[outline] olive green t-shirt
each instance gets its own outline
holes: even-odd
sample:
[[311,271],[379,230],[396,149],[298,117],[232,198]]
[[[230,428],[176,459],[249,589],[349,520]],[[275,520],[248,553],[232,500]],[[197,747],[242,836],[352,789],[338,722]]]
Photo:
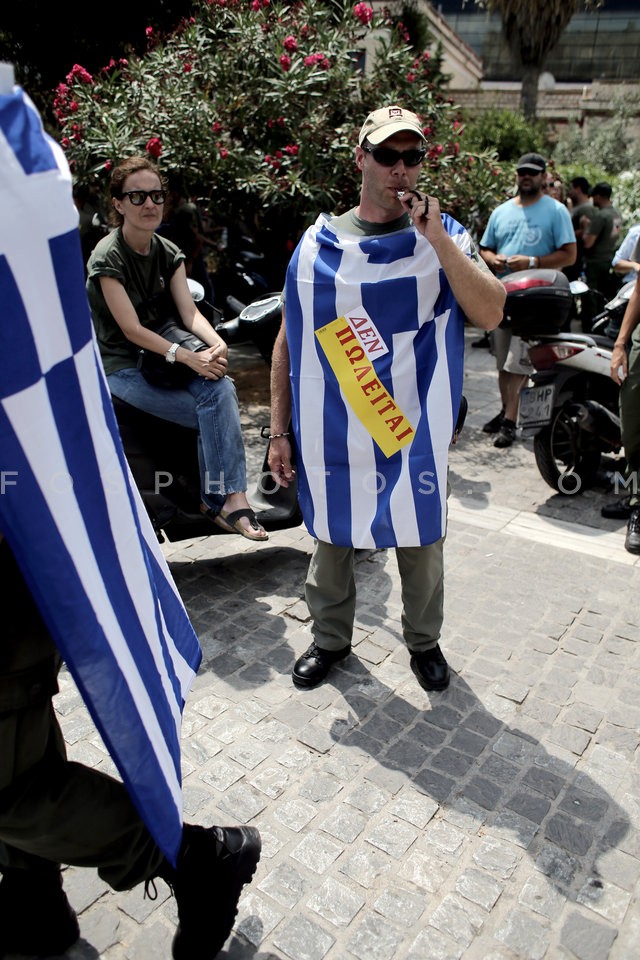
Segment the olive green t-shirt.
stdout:
[[171,311],[173,305],[169,285],[174,272],[186,257],[174,243],[156,234],[152,238],[150,252],[146,255],[138,254],[125,242],[121,228],[117,228],[99,242],[94,249],[87,264],[87,294],[105,373],[108,375],[122,369],[136,367],[139,348],[127,339],[106,304],[99,281],[100,277],[111,277],[121,281],[143,326],[151,326]]
[[594,208],[594,213],[586,233],[597,236],[592,246],[584,251],[585,260],[589,263],[605,264],[610,266],[611,262],[620,242],[619,238],[622,220],[621,216],[614,207]]

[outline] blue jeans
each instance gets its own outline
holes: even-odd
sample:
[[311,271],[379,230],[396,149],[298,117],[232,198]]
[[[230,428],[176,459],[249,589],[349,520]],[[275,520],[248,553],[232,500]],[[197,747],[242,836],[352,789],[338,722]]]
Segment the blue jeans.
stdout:
[[197,430],[202,499],[206,506],[219,511],[229,494],[247,491],[246,464],[237,397],[233,381],[227,377],[215,381],[196,376],[184,389],[164,389],[150,385],[137,368],[127,368],[108,375],[107,380],[111,394],[142,411],[185,427]]

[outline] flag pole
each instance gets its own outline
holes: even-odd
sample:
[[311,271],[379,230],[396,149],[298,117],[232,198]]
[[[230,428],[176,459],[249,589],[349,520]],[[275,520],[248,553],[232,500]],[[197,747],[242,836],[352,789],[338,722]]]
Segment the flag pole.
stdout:
[[14,71],[13,64],[6,62],[0,62],[0,95],[9,95],[13,92],[14,80]]

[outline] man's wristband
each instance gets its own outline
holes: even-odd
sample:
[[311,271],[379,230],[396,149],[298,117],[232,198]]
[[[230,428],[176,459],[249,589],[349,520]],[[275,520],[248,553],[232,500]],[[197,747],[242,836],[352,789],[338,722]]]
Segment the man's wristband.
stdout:
[[283,432],[281,433],[271,434],[266,437],[270,441],[281,438],[286,438],[290,437],[288,432]]

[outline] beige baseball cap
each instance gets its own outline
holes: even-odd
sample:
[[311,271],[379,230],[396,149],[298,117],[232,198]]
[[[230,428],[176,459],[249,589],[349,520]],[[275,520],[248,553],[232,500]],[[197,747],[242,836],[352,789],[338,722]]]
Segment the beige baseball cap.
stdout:
[[409,131],[417,135],[426,142],[421,123],[417,115],[398,106],[394,105],[376,110],[368,115],[359,133],[358,144],[362,145],[366,139],[373,145],[377,145],[394,134],[403,131]]

